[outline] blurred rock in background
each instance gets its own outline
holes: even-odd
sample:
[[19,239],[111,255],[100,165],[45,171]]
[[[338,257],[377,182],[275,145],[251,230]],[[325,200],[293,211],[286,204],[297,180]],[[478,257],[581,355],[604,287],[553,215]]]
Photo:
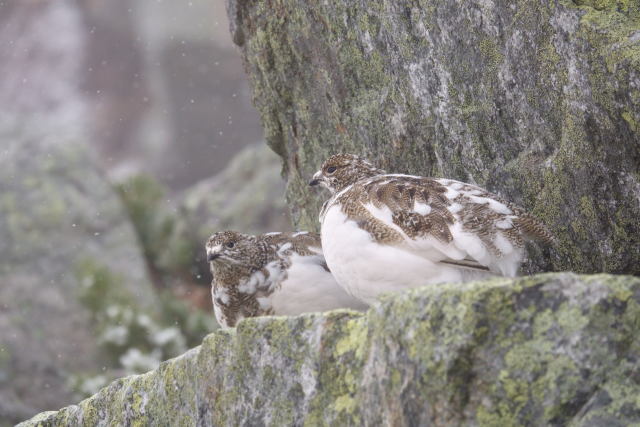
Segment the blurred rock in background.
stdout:
[[183,219],[189,224],[187,228],[195,232],[195,237],[202,248],[206,239],[215,231],[233,229],[247,233],[262,233],[272,231],[285,231],[291,229],[287,206],[283,197],[285,186],[280,174],[281,164],[280,158],[263,143],[249,146],[239,153],[220,174],[196,184],[185,193],[181,204],[184,211]]
[[[0,121],[0,299],[0,397],[3,422],[17,421],[40,409],[56,407],[76,397],[70,381],[73,376],[105,374],[112,365],[102,350],[100,340],[106,339],[93,321],[97,314],[92,297],[101,298],[100,304],[111,304],[113,294],[127,300],[128,309],[135,314],[144,312],[150,318],[158,317],[157,304],[132,227],[118,197],[98,169],[85,144],[89,132],[85,98],[76,86],[85,47],[80,13],[70,3],[60,2],[6,3],[0,16],[0,76],[0,104],[3,112]],[[100,283],[105,273],[114,279],[108,284]],[[123,330],[118,341],[126,342],[128,330]],[[110,286],[93,296],[94,289]]]
[[[101,312],[123,305],[134,315],[144,313],[151,319],[159,317],[157,298],[149,280],[133,229],[118,197],[109,184],[99,172],[83,147],[69,140],[52,140],[51,145],[24,128],[1,126],[0,139],[3,149],[0,159],[0,369],[0,401],[7,406],[0,407],[0,418],[16,421],[39,409],[55,407],[75,397],[69,382],[72,376],[90,374],[107,374],[107,370],[117,365],[117,358],[112,362],[101,345],[101,340],[108,340],[106,326],[97,326],[102,321]],[[121,329],[118,343],[130,343],[127,326],[114,317],[113,326]]]
[[144,0],[133,2],[123,0],[97,1],[84,0],[79,4],[86,28],[87,53],[82,88],[88,99],[94,124],[92,131],[93,140],[99,150],[102,165],[118,179],[141,171],[157,177],[172,190],[183,189],[199,179],[208,177],[223,167],[242,146],[262,139],[258,116],[251,104],[250,94],[239,55],[230,40],[223,0],[194,0],[187,2]]
[[287,228],[279,160],[265,148],[252,145],[233,160],[235,153],[262,139],[257,115],[252,109],[241,63],[228,37],[223,1],[193,1],[179,5],[165,1],[82,0],[0,1],[0,426],[10,425],[43,410],[56,409],[93,393],[112,378],[153,369],[161,360],[180,354],[217,326],[209,310],[208,266],[199,255],[205,237],[217,227],[248,229],[255,232]]

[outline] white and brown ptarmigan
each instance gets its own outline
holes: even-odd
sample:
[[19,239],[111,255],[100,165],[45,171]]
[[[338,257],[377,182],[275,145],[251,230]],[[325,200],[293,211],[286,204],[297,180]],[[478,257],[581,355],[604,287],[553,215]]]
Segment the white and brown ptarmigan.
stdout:
[[295,315],[307,312],[324,311],[337,308],[365,309],[366,305],[346,293],[337,283],[327,267],[321,248],[320,237],[317,233],[302,232],[290,233],[269,233],[262,235],[249,235],[231,231],[222,231],[212,235],[206,243],[207,260],[209,261],[213,277],[212,286],[212,296],[215,315],[219,324],[224,327],[234,327],[238,321],[244,318],[268,315]]
[[309,184],[325,186],[333,195],[324,205],[320,214],[322,246],[327,264],[337,281],[350,294],[371,304],[380,293],[438,283],[467,281],[495,275],[515,276],[524,257],[524,240],[530,238],[552,243],[554,237],[543,224],[522,209],[479,187],[454,180],[386,173],[366,160],[350,154],[338,154],[327,159]]

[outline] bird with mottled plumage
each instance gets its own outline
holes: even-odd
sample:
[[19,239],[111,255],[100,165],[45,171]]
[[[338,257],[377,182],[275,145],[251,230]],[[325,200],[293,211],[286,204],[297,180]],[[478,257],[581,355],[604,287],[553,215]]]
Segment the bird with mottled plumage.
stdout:
[[258,235],[249,235],[231,231],[222,231],[211,235],[206,244],[206,251],[212,274],[212,296],[215,315],[219,324],[224,327],[234,327],[242,318],[270,315],[295,315],[307,312],[316,312],[339,308],[365,309],[367,305],[348,295],[337,283],[328,268],[322,253],[320,237],[317,233],[303,232],[287,233],[281,232]]
[[320,214],[322,246],[327,263],[338,283],[351,295],[371,304],[380,293],[446,282],[462,282],[499,275],[512,277],[516,275],[524,256],[524,241],[534,239],[547,243],[553,242],[553,236],[543,224],[519,207],[477,186],[453,180],[398,174],[389,174],[366,160],[352,154],[340,154],[329,157],[314,175],[309,185],[323,185],[333,194],[325,203]]

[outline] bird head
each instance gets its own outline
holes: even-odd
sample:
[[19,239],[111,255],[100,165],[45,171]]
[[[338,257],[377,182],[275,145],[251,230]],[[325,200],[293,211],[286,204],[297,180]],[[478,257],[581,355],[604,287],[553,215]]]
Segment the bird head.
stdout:
[[213,234],[208,240],[205,246],[208,261],[213,265],[217,264],[238,265],[247,267],[260,268],[264,257],[262,245],[260,245],[255,236],[247,235],[233,231],[221,231]]
[[310,186],[322,185],[334,194],[362,179],[386,173],[385,171],[374,166],[367,160],[351,154],[337,154],[330,157],[323,163],[320,169],[313,175],[312,179],[309,183]]

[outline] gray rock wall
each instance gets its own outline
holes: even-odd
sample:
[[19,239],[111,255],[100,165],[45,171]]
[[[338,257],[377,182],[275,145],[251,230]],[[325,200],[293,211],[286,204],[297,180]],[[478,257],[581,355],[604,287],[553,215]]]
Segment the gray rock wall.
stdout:
[[207,337],[202,345],[146,374],[119,379],[90,398],[56,412],[43,413],[19,426],[142,425],[194,425],[203,426],[248,425],[282,426],[363,425],[373,426],[458,425],[623,426],[640,422],[640,377],[637,370],[640,347],[637,331],[640,320],[640,279],[627,276],[582,276],[565,273],[424,288],[388,297],[365,313],[338,311],[294,317],[267,317],[244,320],[236,329],[219,331]]
[[557,235],[560,244],[552,251],[533,247],[525,271],[558,270],[640,273],[640,55],[640,7],[637,2],[609,0],[587,1],[476,0],[315,2],[297,0],[257,1],[228,0],[232,37],[240,47],[269,145],[283,158],[293,219],[302,228],[317,229],[317,213],[323,198],[306,187],[308,179],[328,155],[338,152],[354,152],[368,157],[389,171],[455,178],[481,185],[525,207],[545,222]]
[[221,173],[197,184],[184,193],[181,202],[181,213],[188,221],[188,227],[197,237],[200,250],[212,232],[228,229],[232,229],[248,233],[265,233],[275,231],[290,231],[291,226],[284,197],[284,185],[280,173],[281,169],[279,159],[264,143],[250,145],[238,153]]

